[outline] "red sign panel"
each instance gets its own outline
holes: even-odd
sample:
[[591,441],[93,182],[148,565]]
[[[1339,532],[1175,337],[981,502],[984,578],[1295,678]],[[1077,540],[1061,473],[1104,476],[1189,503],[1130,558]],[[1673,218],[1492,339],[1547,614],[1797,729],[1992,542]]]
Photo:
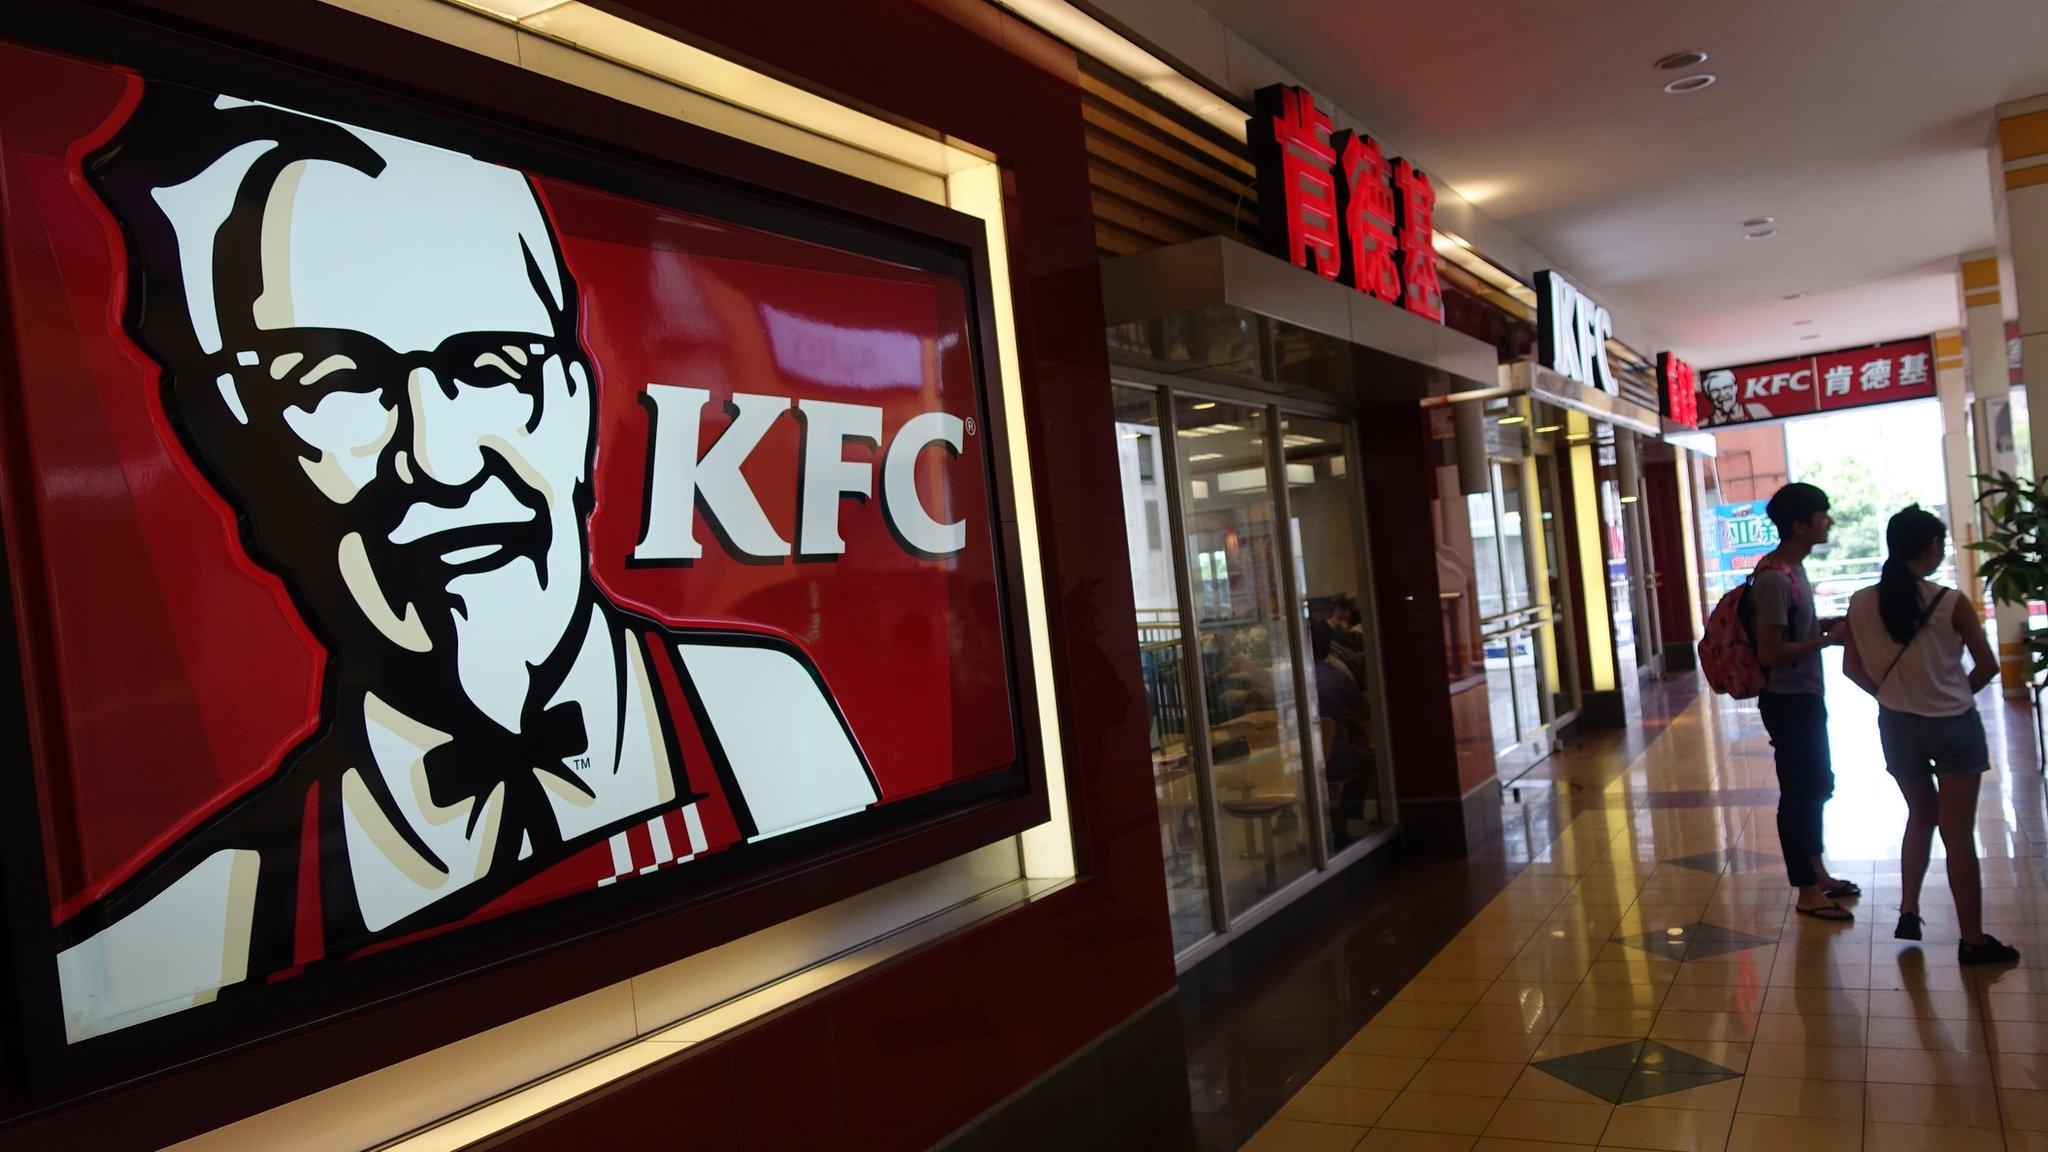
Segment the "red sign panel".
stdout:
[[1686,428],[1697,428],[1699,424],[1698,395],[1698,382],[1695,370],[1691,364],[1669,352],[1662,352],[1658,357],[1659,394],[1663,416]]
[[1296,264],[1441,324],[1445,314],[1433,240],[1433,216],[1437,193],[1428,175],[1405,160],[1389,161],[1375,139],[1346,130],[1333,135],[1329,115],[1317,109],[1312,94],[1296,86],[1272,85],[1255,93],[1255,112],[1247,127],[1259,174],[1262,241],[1268,250]]
[[1808,357],[1708,371],[1699,383],[1705,425],[1716,426],[1803,415],[1886,402],[1933,397],[1932,341],[1922,338]]
[[[546,153],[529,169],[501,143],[382,113],[374,123],[182,86],[0,43],[6,289],[15,358],[2,406],[6,558],[17,597],[31,726],[28,747],[48,909],[15,937],[17,978],[48,993],[56,1049],[190,1037],[182,1022],[346,984],[357,959],[379,953],[380,972],[426,940],[504,944],[598,910],[684,900],[781,861],[1022,787],[1021,739],[976,313],[974,267],[958,248],[757,199],[635,177],[592,165],[568,180]],[[38,864],[19,842],[9,870]]]
[[1702,414],[1708,427],[1814,413],[1817,409],[1812,358],[1803,358],[1706,371],[1700,382]]
[[1815,377],[1820,410],[1828,411],[1890,401],[1932,397],[1935,393],[1930,340],[1923,339],[1890,343],[1870,348],[1831,353],[1816,357]]

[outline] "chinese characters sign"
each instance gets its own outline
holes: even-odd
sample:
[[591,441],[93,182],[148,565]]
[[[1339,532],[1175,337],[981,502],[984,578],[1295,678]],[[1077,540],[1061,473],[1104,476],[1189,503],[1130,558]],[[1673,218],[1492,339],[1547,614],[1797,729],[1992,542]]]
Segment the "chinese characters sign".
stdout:
[[1933,397],[1932,340],[1923,338],[1819,355],[1709,371],[1701,381],[1700,394],[1705,425],[1711,427],[1812,414],[1888,402]]
[[372,983],[479,950],[525,947],[564,924],[669,909],[1024,785],[989,419],[977,366],[973,265],[940,238],[838,218],[827,246],[806,207],[733,189],[714,203],[688,185],[636,175],[629,196],[601,164],[557,172],[558,157],[386,111],[369,124],[158,80],[0,42],[0,267],[39,270],[12,281],[8,367],[5,517],[34,717],[12,796],[41,823],[5,862],[12,886],[17,1003],[52,1052],[139,1050]]
[[1663,416],[1686,428],[1697,428],[1699,424],[1698,399],[1698,384],[1695,370],[1690,363],[1669,352],[1659,353],[1657,362],[1660,406]]
[[1389,160],[1372,137],[1347,130],[1333,133],[1329,115],[1316,108],[1313,95],[1298,87],[1275,85],[1259,90],[1249,130],[1259,174],[1262,238],[1267,249],[1299,266],[1440,323],[1443,319],[1442,290],[1436,267],[1433,221],[1436,192],[1428,175],[1405,160]]

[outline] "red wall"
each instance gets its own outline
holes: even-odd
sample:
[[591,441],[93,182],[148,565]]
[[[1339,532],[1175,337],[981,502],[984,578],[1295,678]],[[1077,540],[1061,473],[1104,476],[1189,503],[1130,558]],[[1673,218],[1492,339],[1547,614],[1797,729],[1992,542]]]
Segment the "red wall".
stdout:
[[1643,464],[1642,477],[1649,541],[1653,554],[1652,568],[1660,576],[1656,590],[1663,642],[1672,645],[1690,645],[1700,639],[1693,634],[1690,602],[1697,575],[1689,571],[1684,550],[1684,534],[1694,530],[1682,514],[1679,485],[1688,480],[1675,461]]
[[[994,151],[1007,173],[1011,267],[1036,488],[1067,783],[1084,875],[1069,887],[816,998],[521,1131],[508,1147],[899,1148],[928,1146],[1010,1095],[1174,986],[1122,519],[1112,500],[1118,478],[1080,110],[1072,54],[978,0],[714,4],[648,0],[605,6],[793,78]],[[290,1041],[289,1059],[268,1048],[121,1088],[54,1115],[23,1116],[18,1098],[0,1148],[155,1148],[358,1074],[492,1022],[497,1009],[473,985],[457,985],[357,1020],[322,1026]],[[639,144],[648,113],[550,90],[507,66],[451,53],[310,0],[145,0],[124,9],[326,75],[338,73],[489,115],[576,133],[601,147]],[[1416,618],[1425,650],[1441,660],[1433,604]],[[1440,677],[1429,690],[1442,710]]]

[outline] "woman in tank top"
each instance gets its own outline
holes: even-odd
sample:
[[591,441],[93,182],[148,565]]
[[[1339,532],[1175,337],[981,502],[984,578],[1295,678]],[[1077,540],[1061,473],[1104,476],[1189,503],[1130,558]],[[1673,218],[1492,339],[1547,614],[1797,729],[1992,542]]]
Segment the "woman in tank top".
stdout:
[[[1959,959],[1963,966],[2017,961],[2018,951],[1982,932],[1981,883],[1974,831],[1981,779],[1990,766],[1984,729],[1973,696],[1998,676],[1999,664],[1970,598],[1926,579],[1945,558],[1947,532],[1941,520],[1914,504],[1889,519],[1886,534],[1888,553],[1878,584],[1855,593],[1850,600],[1844,670],[1851,680],[1878,699],[1880,739],[1887,766],[1910,808],[1901,851],[1902,892],[1896,938],[1920,940],[1924,929],[1918,903],[1936,829],[1941,833],[1960,930]],[[1972,660],[1967,672],[1961,659],[1966,649]]]

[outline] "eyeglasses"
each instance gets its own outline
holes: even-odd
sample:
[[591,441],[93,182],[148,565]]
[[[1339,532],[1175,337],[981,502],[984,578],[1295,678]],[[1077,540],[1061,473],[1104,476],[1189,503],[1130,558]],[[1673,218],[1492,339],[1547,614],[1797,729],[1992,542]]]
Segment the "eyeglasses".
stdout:
[[280,406],[311,407],[329,393],[384,393],[395,398],[415,370],[428,369],[450,397],[458,384],[479,388],[512,386],[537,396],[546,362],[563,354],[562,341],[553,336],[519,332],[464,332],[450,336],[431,351],[400,353],[373,337],[356,330],[335,328],[288,328],[255,331],[237,342],[237,348],[214,355],[214,371],[233,374],[245,403],[259,395]]

